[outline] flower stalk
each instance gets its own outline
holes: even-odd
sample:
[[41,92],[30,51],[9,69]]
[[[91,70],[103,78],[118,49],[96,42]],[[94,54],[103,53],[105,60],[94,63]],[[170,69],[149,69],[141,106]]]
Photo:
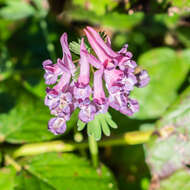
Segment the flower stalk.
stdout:
[[98,145],[96,140],[93,135],[90,135],[88,136],[89,148],[91,156],[92,164],[95,168],[97,168],[99,164],[97,163],[99,162],[98,157]]
[[90,135],[89,144],[88,146],[88,142],[80,143],[75,143],[65,142],[60,140],[48,142],[34,143],[22,145],[13,152],[13,158],[16,158],[24,156],[29,156],[50,152],[71,152],[77,150],[90,148],[91,154],[93,154],[94,164],[94,166],[98,166],[98,159],[94,157],[98,155],[98,151],[97,146],[101,147],[118,146],[134,145],[138,144],[142,144],[148,142],[154,131],[153,130],[150,130],[146,131],[136,131],[124,133],[123,135],[118,137],[105,139],[99,142],[94,142],[94,138],[93,140]]

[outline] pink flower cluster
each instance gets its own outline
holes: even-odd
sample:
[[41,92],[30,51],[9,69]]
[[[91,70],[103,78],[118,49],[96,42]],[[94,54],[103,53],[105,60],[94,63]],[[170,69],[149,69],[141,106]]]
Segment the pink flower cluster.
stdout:
[[[70,118],[72,113],[76,108],[80,108],[79,119],[84,122],[87,123],[94,119],[96,114],[105,113],[108,111],[109,106],[117,110],[126,115],[130,116],[137,112],[139,108],[138,101],[129,97],[130,93],[134,88],[134,86],[139,87],[143,87],[147,85],[149,81],[148,71],[142,70],[136,74],[135,70],[137,66],[136,62],[132,60],[132,56],[131,52],[127,51],[127,44],[120,51],[116,52],[111,49],[111,42],[109,36],[106,43],[92,27],[86,27],[84,31],[91,46],[97,57],[89,53],[85,47],[84,38],[82,38],[80,48],[80,58],[79,62],[80,68],[80,74],[77,80],[72,79],[76,71],[76,65],[73,63],[71,53],[69,49],[66,32],[60,38],[63,54],[63,59],[57,59],[57,63],[53,64],[51,60],[45,60],[43,63],[43,67],[45,71],[45,75],[44,76],[46,84],[51,85],[57,83],[53,88],[48,87],[46,91],[45,103],[49,108],[55,117],[51,119],[48,124],[48,129],[55,134],[62,134],[66,129],[66,123]],[[93,75],[93,84],[90,85],[90,74]],[[104,88],[107,88],[108,95],[106,97]],[[94,72],[90,73],[90,68],[93,68]]]

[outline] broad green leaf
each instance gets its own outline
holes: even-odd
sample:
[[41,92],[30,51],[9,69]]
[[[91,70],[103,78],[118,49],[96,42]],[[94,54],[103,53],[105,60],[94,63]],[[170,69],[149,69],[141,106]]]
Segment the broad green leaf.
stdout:
[[116,8],[117,2],[113,0],[91,0],[87,2],[86,0],[73,0],[73,4],[75,5],[79,5],[80,6],[84,8],[82,9],[87,9],[93,11],[98,15],[102,15],[106,13],[107,9],[113,9],[115,6]]
[[8,0],[10,1],[7,1],[7,5],[4,7],[0,9],[0,16],[7,19],[13,20],[22,19],[32,15],[35,14],[35,9],[28,3],[24,1],[20,1],[16,0],[12,1]]
[[48,5],[49,4],[45,4],[48,2],[41,0],[32,0],[35,4],[38,10],[36,12],[35,16],[40,17],[38,18],[43,18],[47,15],[49,10]]
[[87,20],[91,22],[91,23],[103,25],[103,26],[113,28],[119,30],[123,30],[130,29],[138,24],[143,20],[144,16],[145,15],[141,12],[135,13],[131,15],[124,14],[116,12],[110,12],[102,16],[101,15],[97,15],[95,12],[91,11],[87,11],[81,8],[77,8],[68,13],[74,20],[78,20],[80,21]]
[[[36,142],[38,142],[53,139],[59,137],[54,135],[47,129],[48,121],[55,116],[50,115],[50,111],[44,104],[44,100],[38,97],[37,97],[35,93],[31,93],[25,90],[20,84],[16,82],[12,79],[6,82],[2,83],[2,90],[8,94],[12,95],[11,98],[15,98],[15,102],[12,108],[8,113],[0,114],[0,141],[4,141],[12,143]],[[74,126],[77,121],[78,110],[75,110],[71,116],[71,119],[67,123],[67,129],[65,134]]]
[[174,171],[187,167],[184,165],[189,164],[190,160],[190,143],[189,139],[190,129],[190,101],[190,88],[189,86],[176,101],[168,110],[162,118],[162,119],[157,122],[157,126],[159,130],[159,135],[157,138],[155,137],[148,143],[145,148],[146,152],[146,160],[151,169],[151,173],[160,177],[161,178],[171,175]]
[[87,160],[79,157],[73,154],[66,154],[49,153],[43,154],[37,156],[31,157],[23,163],[25,167],[28,172],[54,189],[59,190],[67,189],[72,190],[76,190],[80,189],[87,190],[91,189],[96,190],[96,189],[101,190],[105,190],[112,189],[116,190],[117,188],[113,177],[109,170],[104,166],[102,165],[99,172],[89,164]]
[[161,180],[160,185],[160,187],[156,190],[181,190],[179,189],[184,190],[189,190],[190,188],[190,171],[187,169],[183,169],[185,170],[181,170],[177,171],[171,176],[165,179]]
[[39,74],[39,70],[35,69],[35,70],[32,71],[34,72],[26,72],[26,74],[23,73],[23,85],[28,91],[42,99],[44,99],[44,98],[46,94],[46,90],[45,90],[47,86],[45,83],[45,81],[42,75],[43,74],[45,73],[42,71],[40,71],[42,73],[40,73]]
[[15,186],[14,190],[38,190],[36,189],[45,190],[54,190],[56,189],[52,187],[46,183],[42,180],[41,180],[37,177],[24,170],[22,171],[18,174],[17,174],[15,182]]
[[5,168],[1,168],[0,171],[0,189],[3,190],[14,190],[15,178],[14,180],[16,172],[12,167],[3,167]]
[[188,87],[178,98],[175,102],[168,110],[164,115],[161,120],[160,119],[157,123],[158,128],[162,128],[166,126],[170,126],[173,127],[180,132],[184,132],[185,129],[190,135],[190,87]]
[[180,8],[184,8],[187,9],[188,12],[188,6],[189,8],[190,4],[189,0],[168,0],[166,1],[172,4],[172,5]]
[[170,104],[174,101],[177,95],[177,91],[183,82],[189,70],[190,66],[190,50],[181,51],[179,53],[169,48],[161,47],[163,48],[159,48],[153,49],[141,55],[138,61],[138,64],[147,70],[150,76],[150,83],[146,87],[141,89],[137,88],[133,91],[132,96],[138,100],[140,104],[140,111],[133,117],[140,119],[147,119],[156,118],[162,115]]
[[170,16],[167,14],[156,14],[155,13],[154,18],[156,22],[164,23],[167,27],[172,28],[176,27],[176,25],[178,22],[180,18],[180,15],[179,14],[175,14],[171,16]]
[[48,120],[52,117],[49,113],[49,111],[42,102],[34,97],[26,96],[21,99],[19,104],[12,109],[8,114],[1,114],[0,117],[0,136],[2,136],[3,137],[5,141],[13,143],[35,142],[52,139],[56,137],[47,130],[47,126]]
[[181,42],[188,48],[190,48],[190,38],[189,27],[181,26],[180,28],[180,26],[176,29],[177,35],[177,36],[180,42]]
[[160,178],[165,177],[170,175],[177,170],[183,168],[186,163],[187,165],[190,161],[190,142],[179,134],[174,134],[170,136],[163,138],[159,138],[152,140],[146,145],[147,151],[146,156],[146,160],[149,165],[151,168],[151,172],[156,175],[160,177]]

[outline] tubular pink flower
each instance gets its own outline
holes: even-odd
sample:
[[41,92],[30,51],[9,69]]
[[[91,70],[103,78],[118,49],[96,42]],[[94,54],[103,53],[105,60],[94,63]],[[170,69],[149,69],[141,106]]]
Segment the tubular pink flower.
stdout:
[[62,47],[63,55],[62,61],[64,62],[64,63],[69,69],[72,75],[74,75],[74,74],[76,70],[76,68],[73,62],[72,61],[72,57],[70,52],[67,38],[67,34],[65,33],[61,36],[60,41]]
[[94,50],[96,54],[102,63],[103,62],[106,60],[108,60],[112,59],[112,58],[117,56],[117,53],[116,53],[106,44],[105,43],[98,33],[91,27],[87,26],[89,27],[86,27],[86,29],[84,29],[86,35],[90,44]]
[[106,62],[107,69],[108,68],[113,69],[114,67],[118,65],[122,65],[126,63],[127,61],[131,59],[132,55],[132,53],[128,51],[127,50],[128,45],[126,43],[124,46],[120,51],[116,52],[111,49],[111,42],[109,37],[107,37],[107,42],[105,43],[98,33],[93,28],[88,26],[86,29],[84,29],[85,32],[89,42],[99,59],[104,65],[104,67]]
[[42,64],[45,71],[46,72],[44,76],[45,80],[45,83],[49,85],[56,83],[58,76],[59,76],[63,73],[62,69],[57,65],[59,64],[53,64],[51,60],[47,59],[49,60],[45,60]]
[[[111,41],[108,36],[105,42],[93,28],[88,27],[84,30],[89,42],[98,58],[88,52],[85,46],[84,38],[81,39],[80,50],[80,61],[79,59],[80,72],[78,80],[72,80],[72,76],[75,74],[76,68],[72,61],[71,52],[70,53],[66,32],[62,35],[60,40],[63,53],[62,59],[57,59],[57,63],[53,64],[51,60],[47,60],[43,62],[43,67],[45,71],[45,75],[44,76],[46,84],[56,84],[53,88],[47,87],[46,92],[45,103],[49,108],[51,112],[55,117],[49,120],[48,129],[53,133],[57,135],[63,133],[66,129],[66,123],[70,118],[74,110],[78,107],[80,111],[78,116],[81,121],[87,123],[93,120],[96,114],[105,113],[107,112],[109,106],[117,110],[126,115],[130,116],[139,110],[139,105],[137,101],[130,98],[130,92],[133,90],[134,86],[143,87],[148,84],[150,79],[146,70],[142,70],[138,72],[136,61],[131,60],[133,54],[127,51],[128,45],[124,45],[120,51],[116,52],[111,49]],[[98,70],[93,72],[94,76],[93,86],[90,86],[90,65]],[[103,80],[104,78],[109,95],[107,98],[105,94],[103,84]],[[93,101],[91,98],[93,94]]]
[[110,70],[105,70],[104,73],[104,77],[106,84],[106,86],[108,90],[110,93],[114,93],[118,91],[120,91],[120,89],[123,85],[120,82],[124,76],[124,72],[120,70],[114,69]]
[[111,40],[109,36],[107,36],[106,39],[107,40],[106,45],[111,48]]
[[85,55],[88,61],[91,65],[97,69],[99,69],[103,67],[102,63],[94,56],[91,54],[87,52],[89,51],[83,51],[83,52]]
[[95,105],[87,98],[79,104],[80,111],[79,114],[79,119],[84,122],[87,123],[94,119],[94,117],[97,111]]
[[94,94],[93,98],[94,102],[101,104],[104,102],[105,102],[106,97],[104,92],[102,83],[103,69],[99,70],[97,70],[94,74],[94,92],[93,96]]
[[85,50],[86,51],[87,51],[84,43],[84,39],[83,37],[81,41],[80,52],[80,62],[79,60],[80,68],[80,74],[78,80],[76,84],[77,87],[82,88],[86,87],[89,83],[90,77],[90,68],[88,60],[86,56]]
[[95,104],[97,107],[98,113],[106,113],[108,108],[108,102],[104,92],[102,81],[103,71],[103,69],[99,69],[101,70],[97,70],[94,74],[94,89],[93,100]]

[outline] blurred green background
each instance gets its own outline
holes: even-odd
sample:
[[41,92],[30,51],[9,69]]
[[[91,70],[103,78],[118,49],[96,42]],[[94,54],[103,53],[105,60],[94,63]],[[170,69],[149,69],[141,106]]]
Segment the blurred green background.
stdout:
[[[189,169],[190,161],[190,143],[189,139],[190,119],[190,72],[190,0],[184,0],[58,0],[0,0],[0,162],[1,166],[0,173],[0,190],[75,190],[79,189],[104,190],[110,189],[131,190],[190,190],[190,173]],[[59,39],[63,31],[68,33],[69,42],[76,41],[84,34],[82,30],[86,25],[91,25],[100,31],[104,31],[112,40],[112,46],[114,50],[118,50],[127,42],[130,50],[133,54],[133,59],[143,68],[147,69],[151,79],[150,83],[145,89],[135,89],[132,96],[138,99],[140,106],[140,111],[130,119],[111,109],[109,109],[114,121],[118,124],[118,129],[113,129],[110,138],[119,137],[128,132],[154,130],[154,134],[145,145],[133,145],[101,147],[99,155],[101,162],[105,164],[98,171],[90,165],[88,150],[80,149],[71,153],[48,153],[30,156],[30,148],[26,156],[17,157],[15,151],[24,144],[45,142],[50,143],[60,139],[64,141],[75,142],[77,134],[87,141],[86,129],[81,133],[76,131],[77,114],[74,114],[68,124],[67,132],[63,135],[55,136],[47,130],[47,123],[51,116],[48,109],[44,104],[45,86],[43,76],[42,61],[49,58],[55,60],[62,55]],[[46,151],[37,144],[35,148],[42,152]],[[75,60],[76,55],[72,54]]]

